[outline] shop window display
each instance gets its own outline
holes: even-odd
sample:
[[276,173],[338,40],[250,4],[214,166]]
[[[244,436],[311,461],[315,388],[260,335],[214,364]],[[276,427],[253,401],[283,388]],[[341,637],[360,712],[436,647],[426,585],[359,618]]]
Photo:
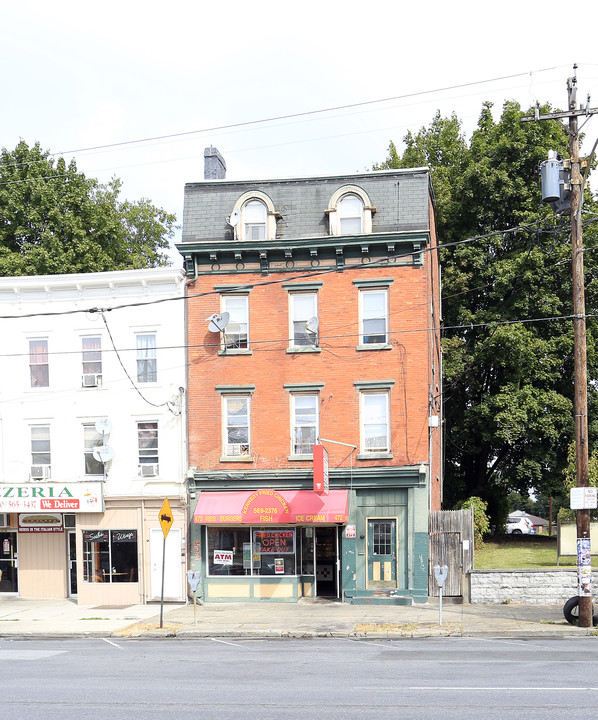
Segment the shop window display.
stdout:
[[84,582],[136,582],[138,577],[137,530],[83,530],[84,559]]

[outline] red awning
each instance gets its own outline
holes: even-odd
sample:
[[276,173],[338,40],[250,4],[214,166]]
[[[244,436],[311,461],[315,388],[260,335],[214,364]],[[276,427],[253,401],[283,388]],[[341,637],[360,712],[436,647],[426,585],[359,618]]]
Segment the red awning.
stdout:
[[201,491],[194,514],[194,523],[215,525],[230,524],[276,525],[285,524],[309,525],[314,524],[348,523],[348,490],[331,490],[328,495],[321,495],[308,490],[280,491],[264,489],[255,491],[217,492]]

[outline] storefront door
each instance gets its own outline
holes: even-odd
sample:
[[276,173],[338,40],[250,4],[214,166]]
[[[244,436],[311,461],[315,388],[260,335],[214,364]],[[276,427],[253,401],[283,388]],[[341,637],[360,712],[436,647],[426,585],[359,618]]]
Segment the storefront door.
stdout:
[[68,578],[68,593],[69,597],[77,596],[77,573],[76,550],[76,533],[73,529],[67,532],[67,556]]
[[164,573],[164,599],[171,601],[174,600],[179,601],[183,600],[183,590],[181,576],[181,528],[171,528],[166,539],[165,548],[163,530],[151,528],[150,533],[150,557],[151,561],[150,592],[150,600],[161,600],[162,582],[162,559],[165,552]]
[[337,526],[331,527],[319,527],[315,528],[316,538],[316,594],[320,597],[339,597],[338,574],[338,537]]
[[397,554],[396,531],[396,518],[381,518],[379,519],[368,519],[368,538],[367,542],[368,552],[368,588],[397,588]]
[[0,531],[0,592],[7,593],[18,593],[18,564],[17,541],[17,533],[13,531]]

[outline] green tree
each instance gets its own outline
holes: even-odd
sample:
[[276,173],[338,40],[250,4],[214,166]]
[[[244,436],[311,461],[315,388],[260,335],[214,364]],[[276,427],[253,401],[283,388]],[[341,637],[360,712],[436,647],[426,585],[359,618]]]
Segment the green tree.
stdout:
[[175,216],[155,207],[145,198],[134,203],[118,199],[122,183],[116,178],[104,185],[78,171],[74,159],[67,165],[63,158],[55,160],[36,143],[31,148],[22,140],[12,152],[4,148],[0,153],[0,276],[71,273],[143,268],[167,264],[167,257],[162,251],[167,248],[175,230]]
[[[567,130],[558,122],[521,123],[524,113],[516,102],[506,102],[499,121],[493,119],[491,103],[484,103],[477,127],[467,143],[456,115],[444,119],[437,113],[429,127],[404,137],[405,151],[401,156],[392,144],[385,167],[430,166],[437,207],[437,224],[443,271],[443,296],[444,404],[446,423],[446,455],[445,500],[448,508],[461,499],[476,495],[487,501],[493,523],[500,525],[507,510],[507,495],[511,490],[527,496],[531,487],[547,496],[562,489],[568,446],[573,434],[573,333],[570,321],[551,319],[571,315],[570,247],[568,218],[559,218],[541,202],[538,167],[552,148],[567,156]],[[586,302],[596,303],[596,264],[586,252]],[[588,322],[589,377],[596,377],[594,345],[595,323]],[[590,224],[583,235],[587,246],[596,244],[596,231]],[[586,193],[586,210],[595,210],[590,194]]]

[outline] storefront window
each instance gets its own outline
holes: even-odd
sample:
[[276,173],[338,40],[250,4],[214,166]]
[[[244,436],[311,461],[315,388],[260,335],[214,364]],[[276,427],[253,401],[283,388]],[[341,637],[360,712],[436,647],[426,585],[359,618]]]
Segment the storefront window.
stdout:
[[137,530],[83,530],[84,566],[84,582],[136,582],[138,578]]
[[236,528],[208,527],[208,575],[252,575],[256,576],[273,575],[297,575],[297,563],[296,528]]

